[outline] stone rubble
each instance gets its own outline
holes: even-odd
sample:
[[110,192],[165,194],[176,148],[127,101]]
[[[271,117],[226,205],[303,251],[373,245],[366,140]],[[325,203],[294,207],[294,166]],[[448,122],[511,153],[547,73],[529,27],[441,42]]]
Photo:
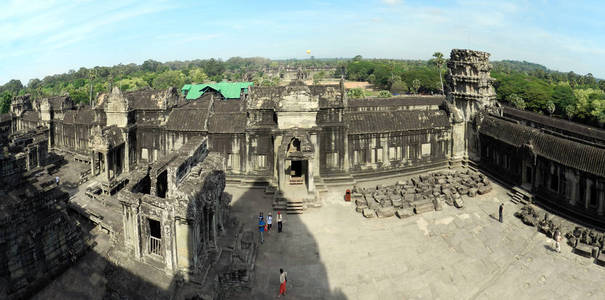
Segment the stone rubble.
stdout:
[[428,174],[423,174],[404,181],[399,181],[393,186],[377,185],[375,190],[370,190],[353,186],[351,197],[356,206],[356,211],[360,213],[367,218],[387,218],[395,215],[401,219],[417,214],[443,209],[443,203],[460,208],[464,206],[462,195],[473,197],[489,193],[492,189],[491,183],[486,176],[468,169],[455,171],[441,171]]

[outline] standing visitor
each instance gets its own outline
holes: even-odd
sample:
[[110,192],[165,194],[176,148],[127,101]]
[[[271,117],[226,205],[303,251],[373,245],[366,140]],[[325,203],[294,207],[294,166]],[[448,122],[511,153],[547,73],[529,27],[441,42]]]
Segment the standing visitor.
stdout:
[[269,232],[271,231],[272,225],[272,215],[271,211],[268,215],[267,219],[268,231]]
[[260,236],[261,244],[265,243],[264,242],[264,238],[263,235],[265,227],[265,223],[263,218],[261,215],[260,219],[258,227],[259,227]]
[[555,231],[554,235],[553,235],[555,243],[555,250],[560,253],[561,251],[560,244],[561,238],[561,234],[558,228]]
[[282,295],[286,296],[286,290],[287,274],[284,270],[280,268],[280,282],[279,293],[278,297],[280,297]]
[[259,214],[259,222],[262,218],[263,220],[263,214],[262,210]]
[[278,210],[277,216],[278,228],[278,233],[282,232],[282,216]]
[[501,203],[499,207],[499,222],[502,223],[503,223],[503,203]]

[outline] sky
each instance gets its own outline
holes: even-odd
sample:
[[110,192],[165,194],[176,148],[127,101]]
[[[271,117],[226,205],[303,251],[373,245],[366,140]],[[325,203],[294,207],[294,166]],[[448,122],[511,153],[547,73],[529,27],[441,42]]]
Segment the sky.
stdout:
[[590,73],[599,78],[605,78],[605,6],[599,1],[502,0],[498,1],[458,0],[425,1],[399,0],[337,1],[318,0],[304,1],[263,0],[235,1],[123,0],[119,1],[65,0],[0,0],[0,85],[11,79],[19,79],[25,84],[31,79],[88,67],[135,63],[139,64],[148,59],[162,61],[219,58],[260,56],[274,59],[307,58],[306,49],[317,58],[352,57],[359,54],[366,58],[429,59],[436,50],[448,57],[452,48],[463,48],[490,52],[492,60],[511,59],[539,63],[551,69],[582,74]]

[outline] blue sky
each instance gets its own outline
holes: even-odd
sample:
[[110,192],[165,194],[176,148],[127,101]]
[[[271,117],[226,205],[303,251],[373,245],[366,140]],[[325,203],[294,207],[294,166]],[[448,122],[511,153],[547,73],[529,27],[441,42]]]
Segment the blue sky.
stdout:
[[45,1],[21,0],[0,0],[0,85],[13,78],[19,79],[25,84],[28,80],[79,68],[143,62],[149,58],[161,61],[217,57],[227,59],[231,56],[281,58],[305,58],[307,48],[316,57],[352,57],[360,53],[363,57],[427,59],[437,50],[448,56],[452,48],[467,48],[491,52],[493,60],[510,59],[535,62],[560,71],[572,70],[581,74],[591,73],[605,79],[605,6],[597,1],[484,1],[472,0],[430,1],[395,0],[341,1],[261,1],[160,1],[156,0],[136,1],[49,0]]

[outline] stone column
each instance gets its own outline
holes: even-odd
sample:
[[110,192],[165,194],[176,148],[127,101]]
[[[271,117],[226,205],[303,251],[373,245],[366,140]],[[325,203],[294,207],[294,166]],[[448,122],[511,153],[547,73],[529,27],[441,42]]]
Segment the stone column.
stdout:
[[240,150],[243,152],[244,160],[239,163],[243,165],[241,167],[242,169],[244,174],[247,174],[248,172],[248,162],[251,158],[249,156],[249,145],[250,143],[249,134],[245,133],[244,136],[245,141],[243,149]]
[[593,182],[592,180],[587,178],[586,181],[585,199],[585,209],[588,209],[590,201],[592,194],[592,188]]
[[106,179],[108,183],[110,178],[109,175],[109,169],[108,154],[106,151],[104,154],[104,172],[105,172],[104,176]]
[[90,176],[91,178],[95,176],[96,175],[95,172],[95,152],[93,151],[91,151],[91,176]]
[[284,159],[278,158],[277,164],[278,180],[278,184],[279,190],[283,192],[285,187],[285,176],[284,163]]
[[37,166],[41,166],[42,165],[40,161],[40,152],[39,145],[37,145],[36,148],[36,154],[37,162]]
[[577,193],[578,187],[577,189],[578,180],[576,176],[575,177],[575,172],[570,170],[568,181],[570,183],[569,188],[569,198],[570,202],[568,203],[571,205],[575,205],[576,203],[577,197]]
[[124,155],[123,164],[122,162],[124,172],[129,173],[130,169],[130,150],[129,133],[126,133],[125,138],[124,150]]
[[347,174],[349,172],[350,168],[350,159],[349,155],[348,138],[348,134],[346,130],[344,132],[344,163],[343,161],[344,166],[344,170]]
[[[309,163],[309,169],[311,168],[310,166],[311,164],[310,163],[313,163],[315,169],[320,170],[319,163],[320,160],[319,159],[320,155],[319,150],[320,150],[320,146],[318,143],[318,136],[317,132],[313,132],[310,137],[311,139],[311,141],[314,146],[314,159],[311,161]],[[319,170],[318,173],[317,175],[319,175]]]
[[597,214],[599,215],[603,215],[604,211],[605,194],[604,187],[604,182],[599,180],[597,183],[597,195],[598,205]]
[[307,169],[308,175],[308,181],[309,179],[308,186],[308,192],[310,193],[314,193],[315,189],[314,182],[314,173],[313,171],[314,159],[311,159],[311,161],[307,163],[308,167]]

